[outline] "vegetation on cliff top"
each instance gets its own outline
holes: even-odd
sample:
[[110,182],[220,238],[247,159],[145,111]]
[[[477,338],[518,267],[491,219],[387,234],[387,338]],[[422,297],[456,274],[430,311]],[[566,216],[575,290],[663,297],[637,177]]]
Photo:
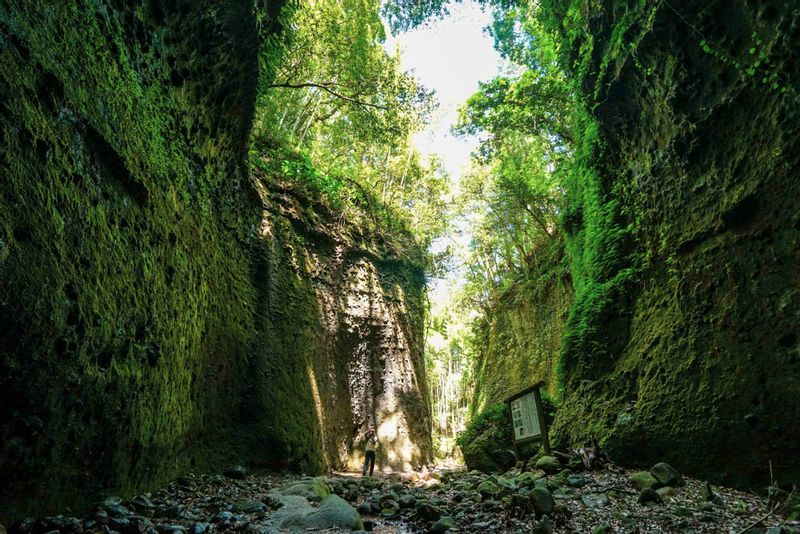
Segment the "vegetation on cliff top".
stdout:
[[379,2],[373,0],[316,1],[291,3],[284,8],[281,19],[286,30],[280,41],[261,58],[267,70],[273,74],[269,83],[261,83],[251,138],[251,165],[264,170],[270,175],[279,174],[303,184],[320,195],[347,220],[368,232],[381,234],[389,243],[405,236],[405,244],[395,243],[395,249],[419,249],[418,260],[427,258],[426,247],[446,229],[444,197],[448,188],[447,178],[438,159],[424,157],[412,146],[411,137],[423,127],[435,107],[433,96],[409,73],[403,71],[398,57],[384,50],[384,26],[378,14]]

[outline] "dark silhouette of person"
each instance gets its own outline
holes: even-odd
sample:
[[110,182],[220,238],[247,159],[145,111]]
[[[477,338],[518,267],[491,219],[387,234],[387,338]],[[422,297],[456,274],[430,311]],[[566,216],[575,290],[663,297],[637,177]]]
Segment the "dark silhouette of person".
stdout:
[[374,430],[369,430],[366,435],[365,454],[365,459],[362,474],[362,476],[366,476],[369,467],[369,475],[372,476],[373,474],[375,464],[377,443],[377,438]]

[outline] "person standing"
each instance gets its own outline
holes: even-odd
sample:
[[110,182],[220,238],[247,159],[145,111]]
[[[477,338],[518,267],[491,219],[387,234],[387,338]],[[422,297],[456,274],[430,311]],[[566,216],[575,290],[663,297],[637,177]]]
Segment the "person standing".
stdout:
[[370,477],[373,474],[376,456],[377,438],[374,430],[370,429],[367,433],[366,437],[365,452],[365,459],[362,474],[362,476],[366,476],[368,468]]

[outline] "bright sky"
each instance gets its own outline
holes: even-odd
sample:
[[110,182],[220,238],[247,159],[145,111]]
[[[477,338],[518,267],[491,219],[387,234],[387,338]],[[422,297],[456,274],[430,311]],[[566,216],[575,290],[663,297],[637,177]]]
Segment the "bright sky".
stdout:
[[[413,139],[416,147],[422,154],[438,154],[442,159],[455,189],[473,151],[478,147],[478,138],[454,137],[449,130],[457,122],[458,109],[478,88],[478,81],[488,81],[501,73],[502,65],[500,55],[494,50],[492,38],[483,31],[492,18],[488,12],[482,12],[478,4],[470,0],[465,0],[461,3],[450,6],[450,15],[442,20],[431,23],[421,28],[388,39],[384,47],[392,53],[399,48],[404,68],[412,70],[426,88],[434,90],[439,103],[439,109],[431,124]],[[430,296],[434,314],[448,303],[454,291],[459,287],[462,270],[456,267],[445,280],[432,279]],[[465,232],[466,222],[462,221],[460,235],[449,236],[461,246],[465,246],[471,237]],[[453,241],[445,238],[433,244],[433,251],[440,250]]]
[[469,0],[451,6],[451,14],[444,19],[388,39],[385,46],[391,53],[399,47],[404,67],[413,71],[424,86],[435,91],[440,107],[433,123],[415,138],[416,147],[424,154],[436,153],[442,156],[447,170],[453,178],[457,180],[463,166],[468,163],[470,154],[477,146],[477,139],[456,138],[448,132],[457,119],[457,110],[478,88],[478,81],[488,81],[500,73],[501,58],[494,49],[491,37],[484,33],[483,29],[491,20],[490,13],[481,11],[477,3]]

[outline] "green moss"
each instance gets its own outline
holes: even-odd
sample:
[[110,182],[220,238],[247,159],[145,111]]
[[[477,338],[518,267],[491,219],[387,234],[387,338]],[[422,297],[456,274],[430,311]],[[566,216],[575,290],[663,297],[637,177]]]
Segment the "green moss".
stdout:
[[[766,480],[768,461],[780,462],[783,480],[798,478],[796,419],[779,416],[798,410],[797,335],[789,317],[797,317],[797,270],[791,266],[798,242],[797,208],[789,198],[796,198],[797,139],[787,135],[797,118],[797,95],[761,82],[747,70],[760,68],[769,82],[775,70],[783,73],[779,87],[797,78],[795,52],[784,46],[798,15],[778,1],[753,7],[740,2],[709,10],[699,5],[622,4],[612,1],[591,4],[579,0],[544,3],[550,25],[563,35],[563,58],[574,74],[583,107],[577,125],[575,163],[568,185],[571,204],[562,216],[576,294],[562,346],[560,368],[565,383],[564,400],[554,428],[557,443],[577,445],[595,438],[620,461],[644,465],[665,459],[682,469],[716,480],[741,483]],[[748,50],[754,46],[764,54],[765,64],[756,66]],[[691,35],[699,31],[698,41],[663,39],[664,35]]]
[[459,434],[456,441],[462,452],[466,464],[469,469],[475,469],[485,472],[501,472],[513,466],[516,460],[513,448],[513,439],[509,408],[506,403],[499,403],[491,406],[474,417],[464,431]]
[[557,398],[560,390],[557,369],[558,355],[569,309],[572,303],[573,293],[569,280],[564,277],[558,281],[545,278],[522,281],[510,287],[500,298],[481,324],[478,338],[480,342],[476,368],[475,389],[470,404],[470,414],[478,413],[539,381],[545,381],[547,390],[552,396]]
[[[317,194],[296,194],[276,183],[292,176],[252,177],[245,157],[258,80],[259,38],[274,61],[280,2],[258,3],[237,0],[221,6],[213,2],[145,3],[134,9],[119,9],[106,2],[13,2],[0,15],[0,123],[2,127],[0,206],[0,431],[0,521],[27,513],[48,514],[69,506],[77,511],[103,494],[127,495],[156,488],[187,470],[214,471],[239,463],[317,472],[342,464],[341,452],[351,445],[354,414],[348,384],[351,353],[338,346],[338,322],[347,302],[325,299],[331,288],[318,278],[324,269],[338,276],[363,258],[381,282],[373,297],[385,299],[393,313],[391,327],[403,331],[421,387],[409,387],[405,404],[421,422],[413,427],[423,462],[430,436],[421,352],[424,282],[421,270],[382,245],[370,229],[353,225],[349,234],[333,232],[342,214]],[[286,195],[300,201],[289,214],[276,198]],[[409,244],[407,258],[424,256]]]
[[[256,214],[238,191],[247,178],[238,155],[245,143],[254,86],[249,80],[255,68],[256,35],[243,25],[227,37],[225,25],[238,22],[235,5],[222,21],[207,3],[192,4],[188,15],[152,6],[130,12],[66,2],[17,4],[0,17],[3,154],[3,182],[0,191],[0,231],[7,254],[0,268],[0,321],[3,453],[0,468],[6,481],[0,494],[4,516],[30,510],[33,502],[41,512],[65,505],[78,506],[94,496],[90,489],[128,494],[138,487],[158,485],[193,466],[206,469],[220,464],[196,451],[196,440],[202,436],[226,437],[225,428],[205,428],[204,422],[226,412],[234,393],[227,384],[217,397],[198,394],[225,381],[231,362],[244,356],[252,338],[253,293],[245,251],[230,225]],[[191,65],[193,31],[208,35],[205,66]],[[217,69],[224,69],[226,81],[209,83]],[[223,92],[229,100],[215,100]]]

